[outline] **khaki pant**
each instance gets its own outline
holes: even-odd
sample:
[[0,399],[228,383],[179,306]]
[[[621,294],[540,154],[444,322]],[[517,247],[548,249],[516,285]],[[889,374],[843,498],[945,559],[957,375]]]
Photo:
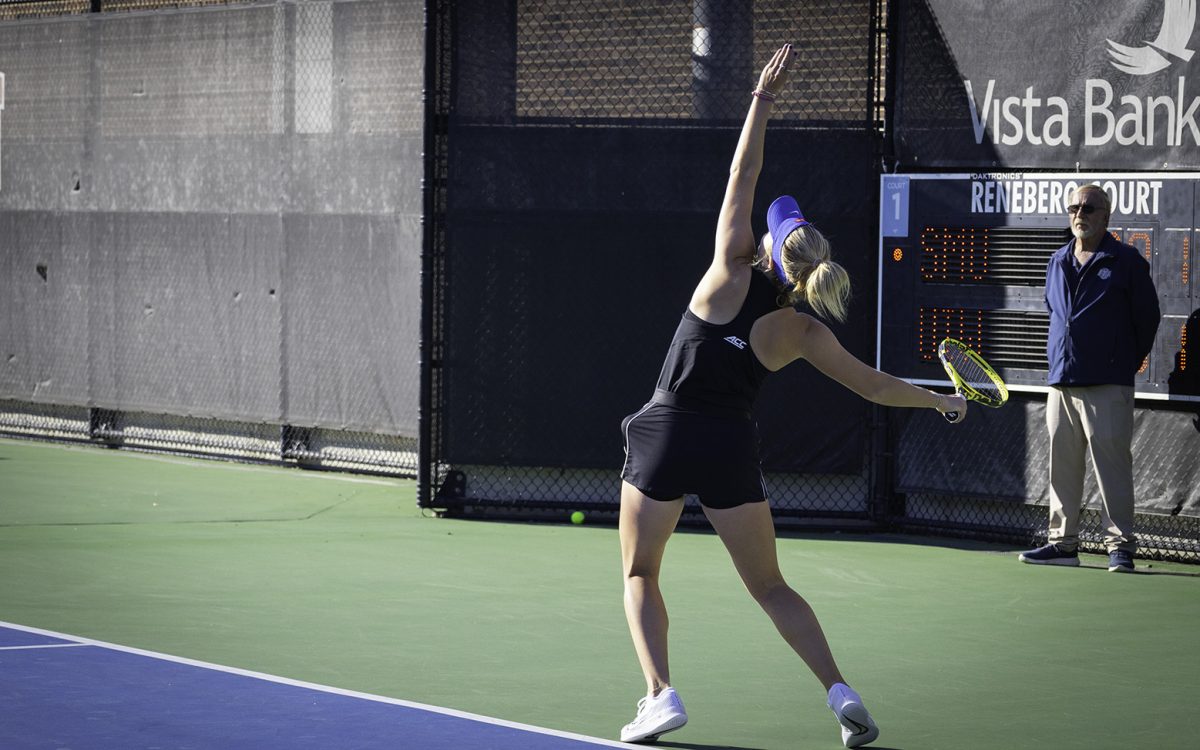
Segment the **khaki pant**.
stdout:
[[1128,386],[1100,385],[1081,387],[1052,387],[1047,398],[1046,418],[1050,439],[1050,506],[1049,541],[1070,548],[1077,545],[1085,472],[1085,452],[1090,454],[1102,501],[1102,521],[1105,531],[1104,541],[1109,551],[1123,549],[1132,552],[1136,549],[1136,538],[1133,533],[1134,499],[1132,472],[1132,449],[1134,389]]

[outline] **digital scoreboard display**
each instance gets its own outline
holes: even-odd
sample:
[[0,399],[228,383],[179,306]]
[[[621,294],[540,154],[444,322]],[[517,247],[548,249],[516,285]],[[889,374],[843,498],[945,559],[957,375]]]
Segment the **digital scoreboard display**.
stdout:
[[1114,202],[1108,231],[1143,253],[1149,262],[1163,315],[1155,345],[1136,377],[1136,392],[1142,398],[1199,401],[1200,371],[1200,285],[1195,280],[1195,249],[1200,239],[1200,173],[1067,174],[1063,173],[965,173],[961,174],[890,174],[881,176],[877,365],[886,372],[922,385],[949,385],[936,354],[938,342],[947,337],[958,338],[981,353],[1000,373],[1013,390],[1045,391],[1047,365],[1045,351],[1049,320],[1044,303],[1045,270],[1052,254],[1072,239],[1065,208],[1076,186],[1092,183],[1102,185]]

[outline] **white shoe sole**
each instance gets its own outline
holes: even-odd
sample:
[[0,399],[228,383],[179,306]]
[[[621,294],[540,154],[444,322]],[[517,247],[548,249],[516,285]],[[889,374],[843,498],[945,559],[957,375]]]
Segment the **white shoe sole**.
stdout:
[[682,728],[688,721],[686,714],[677,714],[666,718],[663,722],[652,727],[643,728],[631,734],[626,734],[623,730],[621,737],[621,742],[652,742],[658,739],[662,734]]
[[870,717],[869,713],[862,704],[850,704],[838,717],[842,728],[842,736],[843,744],[848,748],[856,748],[874,741],[879,735],[879,730]]

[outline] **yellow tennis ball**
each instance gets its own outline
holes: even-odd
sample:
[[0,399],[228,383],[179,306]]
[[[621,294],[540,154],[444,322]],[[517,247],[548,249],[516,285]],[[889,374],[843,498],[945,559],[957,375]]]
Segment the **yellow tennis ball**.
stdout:
[[582,524],[585,518],[585,514],[581,511],[575,511],[571,514],[570,519],[573,524]]

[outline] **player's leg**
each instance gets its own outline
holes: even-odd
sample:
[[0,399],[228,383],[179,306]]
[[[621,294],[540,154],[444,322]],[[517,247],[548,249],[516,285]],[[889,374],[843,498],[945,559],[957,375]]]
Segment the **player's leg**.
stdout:
[[846,747],[857,747],[877,739],[879,731],[858,694],[846,684],[837,666],[816,616],[810,605],[784,581],[778,565],[773,519],[767,502],[751,502],[731,508],[705,508],[705,512],[727,549],[747,589],[768,615],[784,639],[803,660],[827,690],[827,704],[833,711],[841,727],[842,740]]
[[650,498],[627,482],[622,482],[619,530],[624,578],[624,608],[637,655],[647,682],[648,694],[653,695],[670,683],[667,642],[668,616],[659,585],[659,575],[666,544],[678,521],[683,507],[683,500],[661,501]]
[[659,584],[659,573],[666,544],[678,521],[683,507],[683,498],[666,501],[652,499],[627,482],[623,482],[619,526],[624,576],[624,607],[632,639],[647,685],[647,695],[639,701],[636,718],[620,730],[621,741],[630,742],[655,739],[663,733],[680,728],[687,722],[687,714],[680,699],[670,684],[667,641],[668,617]]
[[705,507],[704,511],[727,549],[739,574],[752,597],[759,603],[785,640],[804,661],[827,690],[837,683],[844,682],[816,616],[809,604],[784,581],[778,565],[774,525],[769,506],[767,502],[751,502],[731,508],[720,509]]

